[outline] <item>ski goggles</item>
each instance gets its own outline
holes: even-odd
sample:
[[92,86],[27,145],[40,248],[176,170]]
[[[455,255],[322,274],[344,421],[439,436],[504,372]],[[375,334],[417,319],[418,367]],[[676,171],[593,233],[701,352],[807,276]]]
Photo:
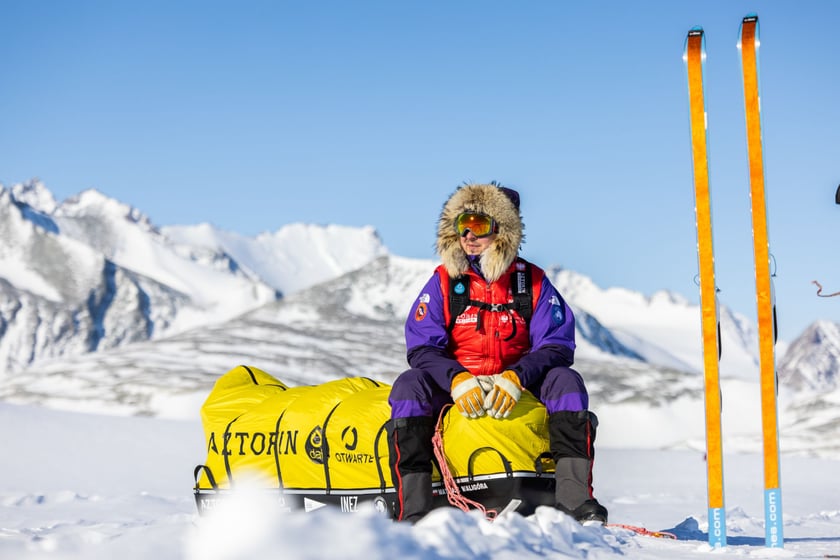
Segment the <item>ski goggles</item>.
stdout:
[[493,218],[484,214],[476,213],[461,213],[455,220],[455,229],[459,236],[464,237],[468,231],[478,238],[482,238],[487,237],[497,232],[497,224]]

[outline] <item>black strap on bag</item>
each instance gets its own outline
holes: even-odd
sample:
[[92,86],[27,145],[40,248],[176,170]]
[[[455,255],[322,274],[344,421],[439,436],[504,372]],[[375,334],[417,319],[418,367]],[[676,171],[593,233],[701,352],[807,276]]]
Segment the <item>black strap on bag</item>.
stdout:
[[473,451],[468,458],[468,479],[471,483],[476,476],[474,472],[474,465],[475,461],[480,454],[486,451],[495,452],[499,457],[503,468],[505,472],[506,478],[513,478],[513,472],[511,463],[502,452],[495,448],[490,446],[483,446]]
[[210,468],[206,465],[200,464],[195,467],[194,472],[195,486],[195,490],[200,490],[199,486],[200,474],[202,471],[206,475],[208,483],[213,490],[218,490],[218,485],[212,472]]

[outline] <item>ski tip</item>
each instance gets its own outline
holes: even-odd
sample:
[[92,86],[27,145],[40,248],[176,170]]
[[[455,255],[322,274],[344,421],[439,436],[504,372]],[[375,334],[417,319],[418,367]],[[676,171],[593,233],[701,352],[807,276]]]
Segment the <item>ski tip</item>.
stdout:
[[755,46],[758,47],[759,43],[758,37],[759,31],[758,15],[755,13],[750,13],[743,17],[739,30],[737,46],[738,50],[742,49],[743,40],[746,27],[752,27],[754,32],[755,42]]
[[704,29],[700,26],[695,26],[690,29],[687,34],[686,39],[686,46],[690,40],[698,38],[703,42],[705,42]]
[[[703,52],[705,51],[705,37],[703,28],[700,26],[694,26],[688,31],[684,45],[683,60],[687,62],[688,58],[689,43],[694,42],[695,44],[698,39],[700,40],[700,45]],[[703,54],[704,58],[705,54]]]
[[758,19],[758,15],[754,13],[750,13],[745,16],[742,21],[740,28],[739,35],[743,35],[745,27],[754,27],[756,36],[758,35],[759,24]]

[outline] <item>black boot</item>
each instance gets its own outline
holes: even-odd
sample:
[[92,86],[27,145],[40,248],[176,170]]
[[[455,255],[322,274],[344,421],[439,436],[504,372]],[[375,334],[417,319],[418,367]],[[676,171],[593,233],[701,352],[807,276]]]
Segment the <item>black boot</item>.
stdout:
[[414,523],[427,514],[432,508],[432,470],[434,422],[431,417],[419,416],[393,419],[389,423],[388,430],[389,460],[393,485],[396,491],[396,501],[394,505],[394,518],[399,521],[408,521]]
[[594,458],[594,443],[597,425],[597,417],[591,411],[561,411],[549,415],[549,430],[550,448],[556,464],[555,478],[556,482],[555,499],[556,507],[581,522],[588,521],[599,521],[606,524],[608,511],[593,497],[592,480],[592,466]]

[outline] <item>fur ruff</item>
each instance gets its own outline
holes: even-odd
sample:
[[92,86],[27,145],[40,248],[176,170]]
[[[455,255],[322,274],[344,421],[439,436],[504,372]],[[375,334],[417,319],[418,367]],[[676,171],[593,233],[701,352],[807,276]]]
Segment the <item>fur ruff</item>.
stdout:
[[466,272],[469,267],[468,257],[461,247],[459,236],[455,228],[455,221],[459,214],[466,212],[482,213],[490,216],[497,222],[499,230],[495,240],[481,255],[479,261],[481,270],[487,282],[494,282],[501,277],[517,257],[520,246],[524,239],[524,224],[517,208],[495,182],[490,184],[465,184],[458,188],[450,197],[444,205],[438,222],[437,251],[450,277],[454,278]]

